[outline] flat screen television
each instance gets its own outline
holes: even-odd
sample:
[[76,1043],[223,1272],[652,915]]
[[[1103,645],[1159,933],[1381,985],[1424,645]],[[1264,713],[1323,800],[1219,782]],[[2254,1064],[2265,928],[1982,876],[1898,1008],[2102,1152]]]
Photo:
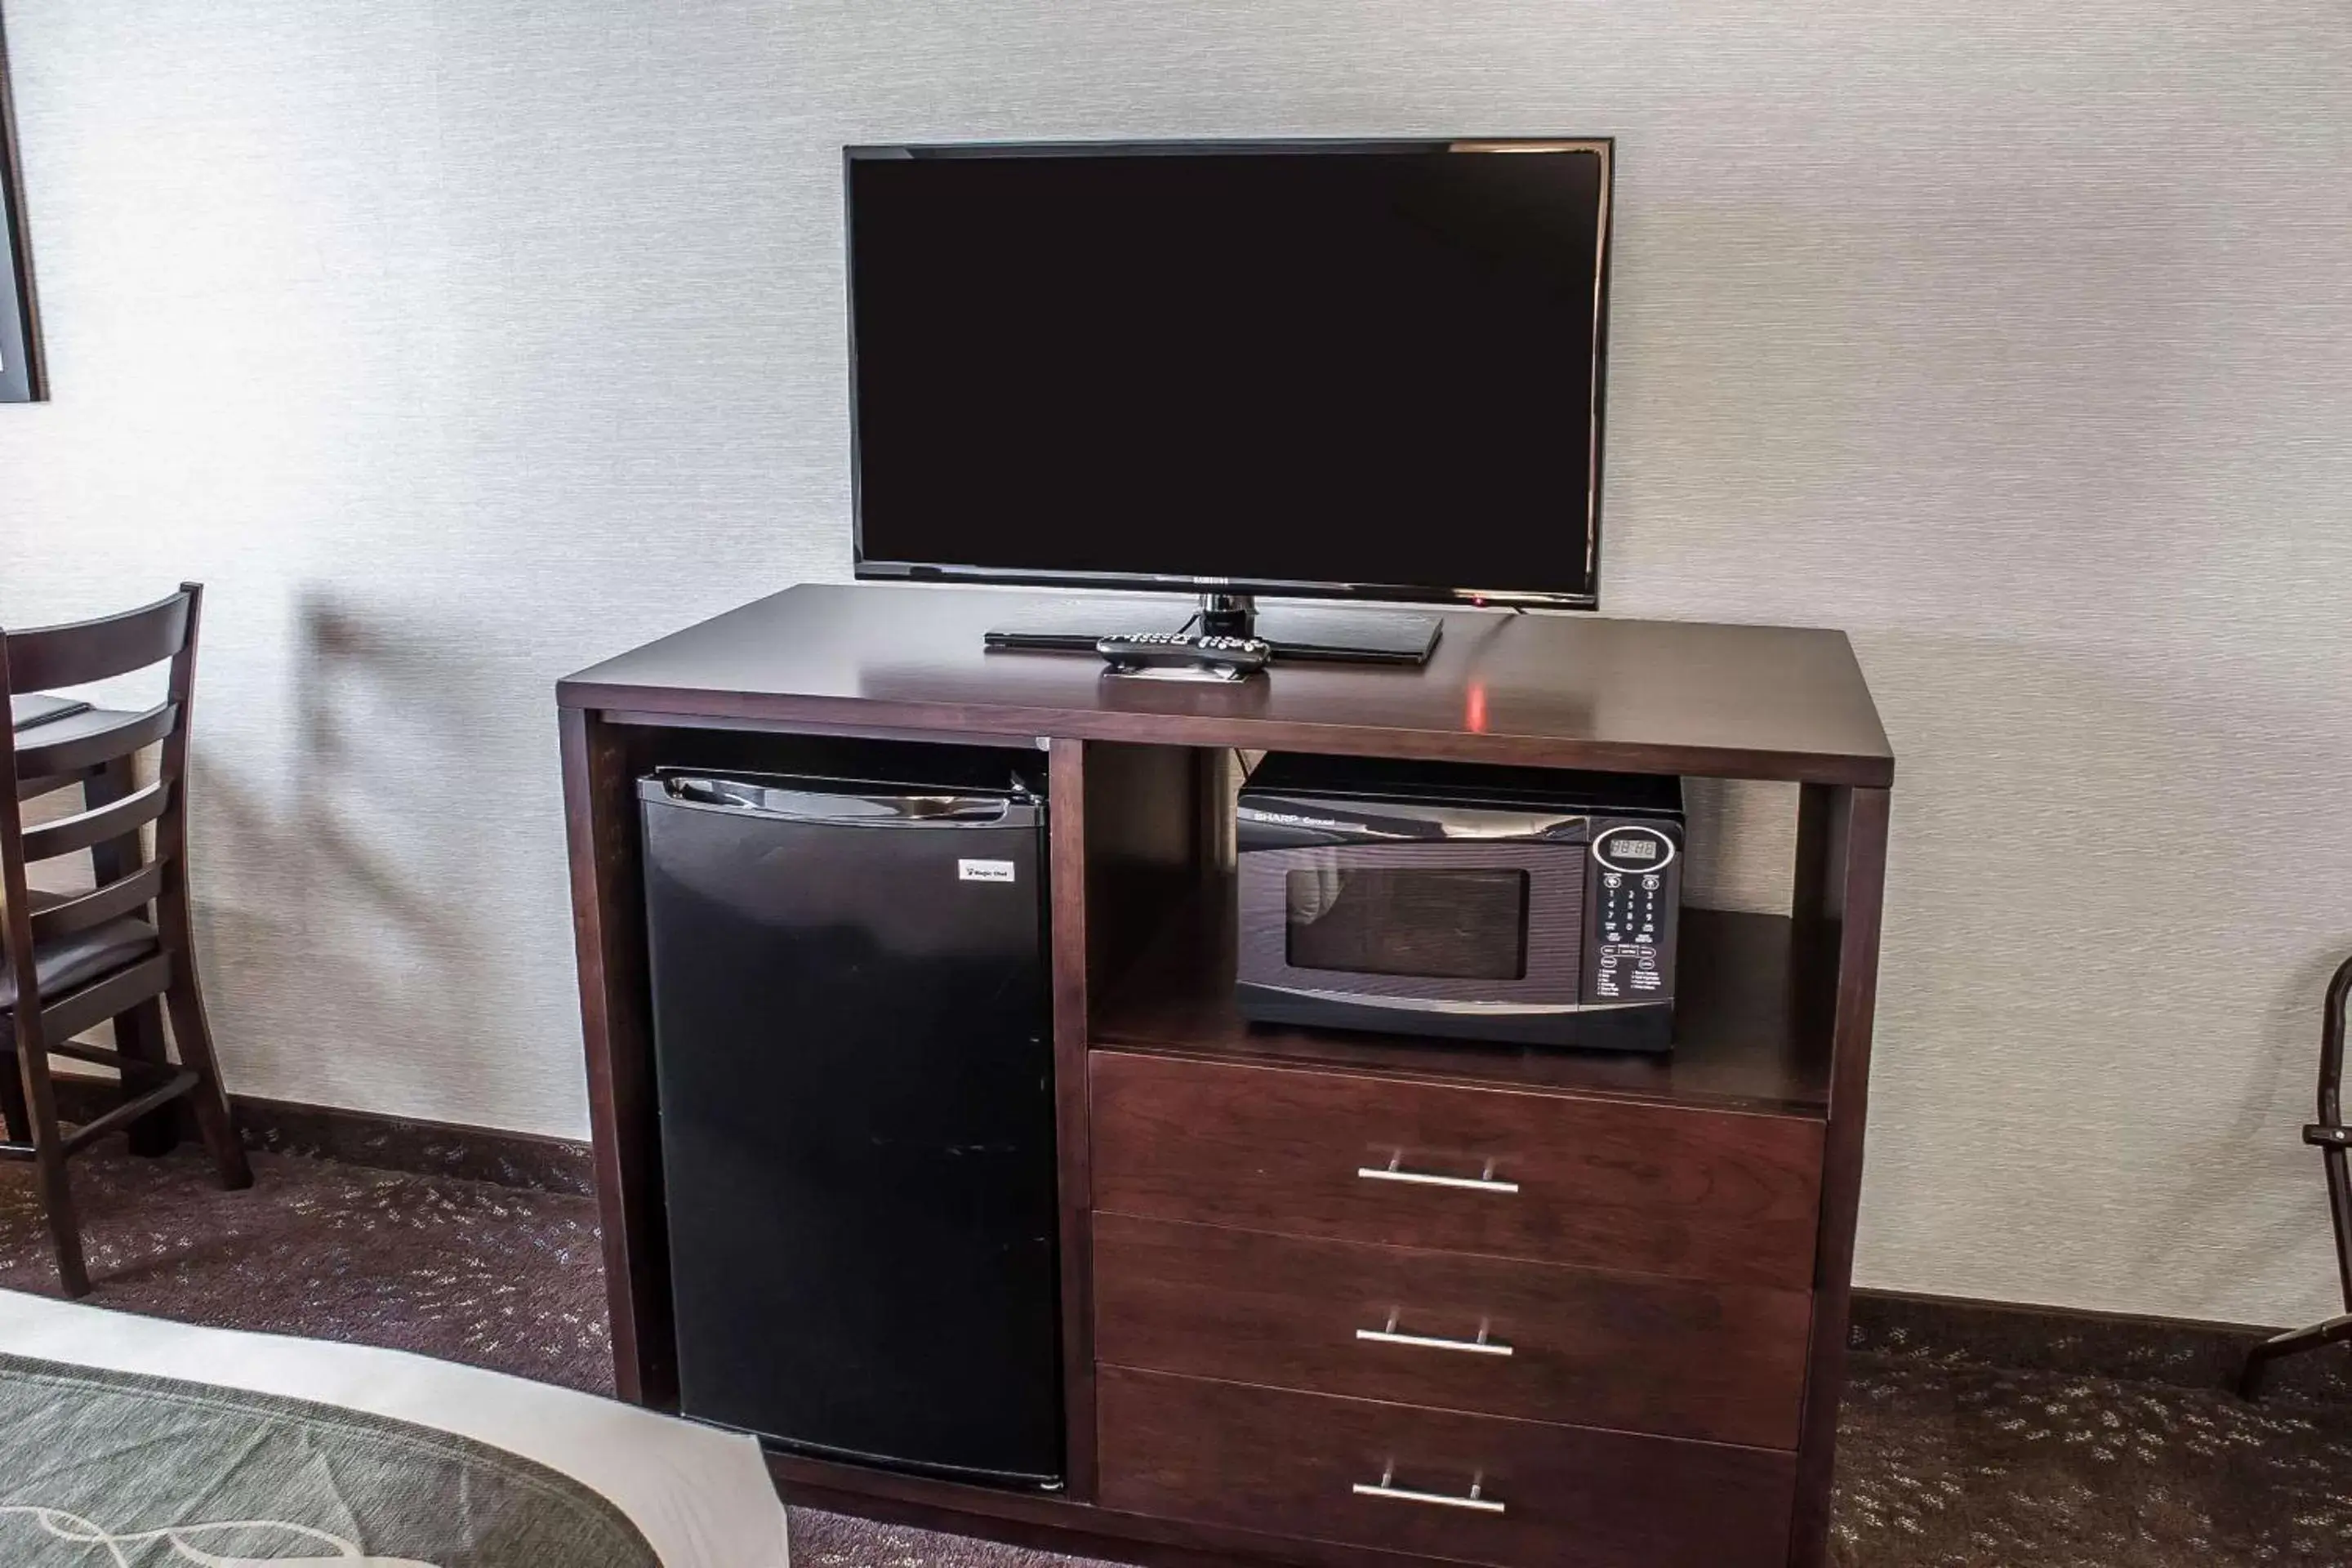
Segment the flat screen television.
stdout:
[[1580,608],[1596,605],[1612,142],[1578,140],[853,147],[846,151],[856,572],[862,577]]

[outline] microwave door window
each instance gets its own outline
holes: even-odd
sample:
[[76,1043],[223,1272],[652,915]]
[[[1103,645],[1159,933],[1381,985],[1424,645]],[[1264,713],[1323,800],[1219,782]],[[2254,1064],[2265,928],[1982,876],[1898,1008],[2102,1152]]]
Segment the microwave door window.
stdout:
[[1498,868],[1408,869],[1327,867],[1287,871],[1286,882],[1286,958],[1290,968],[1351,973],[1473,980],[1521,980],[1526,974],[1530,875],[1523,870]]

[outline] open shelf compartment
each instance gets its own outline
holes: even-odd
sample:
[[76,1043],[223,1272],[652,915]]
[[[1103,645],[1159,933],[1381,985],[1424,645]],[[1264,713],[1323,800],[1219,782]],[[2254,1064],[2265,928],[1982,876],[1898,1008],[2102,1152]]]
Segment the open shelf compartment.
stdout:
[[1832,961],[1790,915],[1684,909],[1674,1050],[1666,1054],[1591,1051],[1253,1023],[1241,1017],[1234,998],[1235,921],[1230,800],[1240,769],[1233,754],[1210,748],[1088,743],[1085,860],[1087,867],[1088,1046],[1246,1063],[1334,1068],[1379,1076],[1693,1105],[1822,1119],[1830,1104]]

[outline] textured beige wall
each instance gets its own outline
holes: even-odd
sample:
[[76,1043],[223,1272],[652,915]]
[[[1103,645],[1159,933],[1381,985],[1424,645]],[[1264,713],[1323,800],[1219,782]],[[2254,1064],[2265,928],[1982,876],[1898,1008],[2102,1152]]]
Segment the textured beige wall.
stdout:
[[[2323,976],[2352,943],[2352,21],[2340,1],[1822,4],[1368,0],[6,0],[57,402],[0,411],[0,615],[26,620],[103,607],[185,573],[211,582],[196,824],[212,984],[233,1081],[255,1092],[572,1134],[583,1129],[549,685],[564,669],[780,584],[846,573],[845,417],[836,149],[845,141],[964,137],[1610,132],[1621,137],[1605,596],[1612,612],[1849,626],[1901,753],[1861,1277],[1877,1286],[2264,1321],[2330,1309],[2316,1163],[2299,1146]],[[1721,896],[1769,897],[1782,799],[1727,801]]]

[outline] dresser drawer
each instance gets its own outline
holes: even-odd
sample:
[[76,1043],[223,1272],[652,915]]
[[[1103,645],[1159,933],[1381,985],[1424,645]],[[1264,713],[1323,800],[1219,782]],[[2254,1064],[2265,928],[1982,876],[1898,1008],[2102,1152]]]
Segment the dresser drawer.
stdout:
[[1121,1366],[1480,1413],[1781,1448],[1795,1447],[1811,1306],[1808,1292],[1583,1270],[1489,1258],[1317,1240],[1101,1213],[1093,1225],[1096,1355]]
[[1812,1120],[1388,1080],[1328,1071],[1242,1066],[1097,1050],[1090,1065],[1093,1200],[1097,1210],[1297,1235],[1482,1254],[1727,1282],[1811,1289],[1823,1129]]
[[1097,1377],[1101,1503],[1107,1508],[1329,1542],[1519,1568],[1782,1568],[1788,1558],[1795,1459],[1789,1454],[1423,1409],[1104,1367]]

